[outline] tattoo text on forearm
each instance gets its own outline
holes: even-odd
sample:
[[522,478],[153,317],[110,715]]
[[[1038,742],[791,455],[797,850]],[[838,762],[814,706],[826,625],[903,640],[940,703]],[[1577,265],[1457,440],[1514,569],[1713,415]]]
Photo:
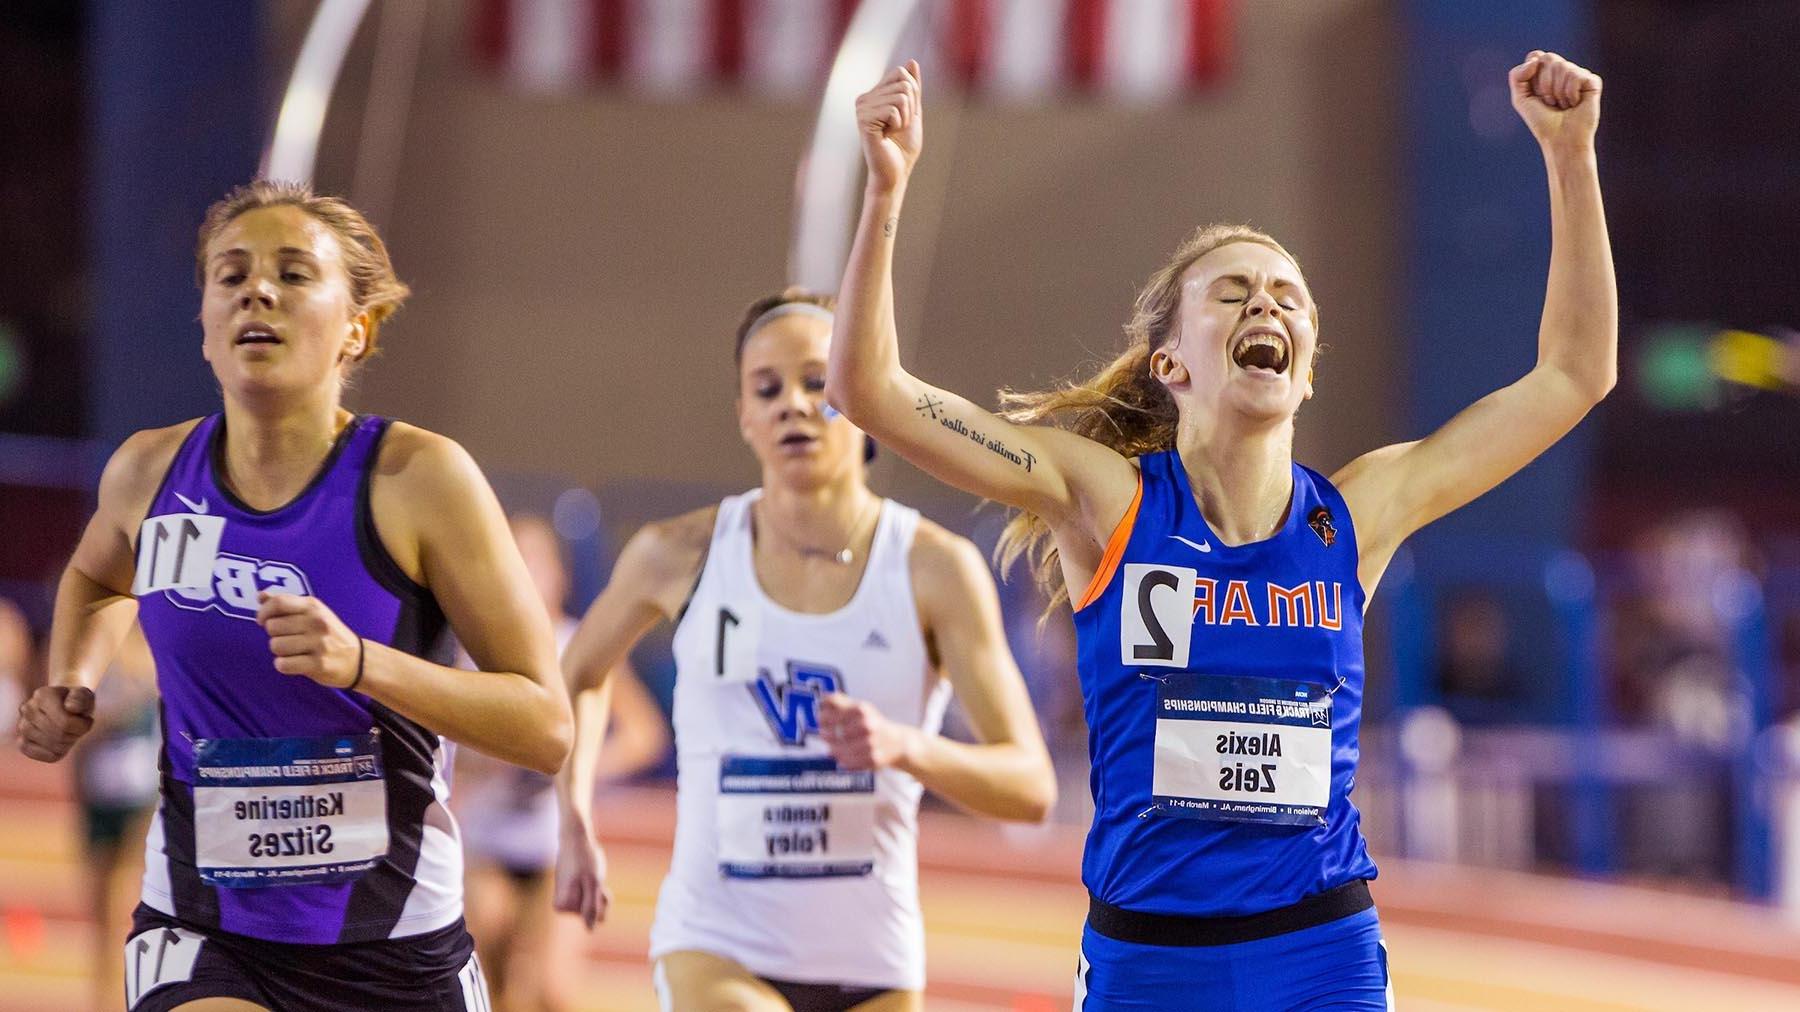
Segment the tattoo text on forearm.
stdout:
[[1031,473],[1036,457],[1027,450],[1010,448],[999,439],[970,428],[962,419],[951,417],[946,410],[944,401],[930,394],[922,394],[915,406],[916,412],[937,423],[942,427],[966,438]]

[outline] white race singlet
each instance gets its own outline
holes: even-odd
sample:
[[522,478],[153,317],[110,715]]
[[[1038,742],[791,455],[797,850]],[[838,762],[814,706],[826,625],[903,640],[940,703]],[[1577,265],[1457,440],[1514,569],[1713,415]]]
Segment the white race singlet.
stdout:
[[818,734],[817,707],[822,696],[835,690],[874,704],[886,718],[937,733],[950,693],[928,663],[907,560],[918,521],[917,511],[884,500],[863,576],[849,603],[829,614],[797,614],[770,600],[755,578],[750,517],[757,490],[722,501],[704,568],[672,640],[677,669],[673,716],[679,771],[678,823],[670,873],[662,886],[651,937],[651,958],[692,949],[731,958],[758,976],[787,981],[920,990],[924,984],[924,937],[917,892],[917,810],[923,787],[907,774],[891,769],[874,773],[839,770]]

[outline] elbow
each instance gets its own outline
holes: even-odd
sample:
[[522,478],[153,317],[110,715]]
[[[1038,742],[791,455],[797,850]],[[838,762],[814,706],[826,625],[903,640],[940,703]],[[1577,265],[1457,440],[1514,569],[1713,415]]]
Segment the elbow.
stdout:
[[824,395],[828,404],[860,427],[862,418],[866,413],[864,409],[869,399],[867,384],[858,382],[851,367],[834,362],[828,367]]
[[1590,392],[1596,405],[1616,388],[1618,380],[1618,370],[1616,362],[1609,362],[1607,367],[1596,380]]
[[876,370],[834,361],[828,365],[824,394],[826,401],[858,427],[873,435],[880,435],[872,430],[879,424],[877,409],[883,394],[893,385]]
[[1600,404],[1617,385],[1617,370],[1615,366],[1576,378],[1576,384],[1582,403],[1583,415]]
[[1054,809],[1058,798],[1058,792],[1054,771],[1046,757],[1041,768],[1033,771],[1020,786],[1013,809],[1005,816],[1012,821],[1030,823],[1041,823],[1047,820]]
[[535,748],[525,765],[547,775],[554,776],[560,772],[572,751],[574,739],[574,719],[567,698],[553,693],[549,709],[539,734],[535,736]]

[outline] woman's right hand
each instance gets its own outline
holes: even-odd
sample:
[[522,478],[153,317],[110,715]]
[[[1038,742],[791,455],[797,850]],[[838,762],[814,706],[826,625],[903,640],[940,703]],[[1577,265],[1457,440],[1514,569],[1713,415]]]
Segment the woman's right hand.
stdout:
[[21,753],[34,760],[53,763],[62,759],[79,739],[94,727],[95,694],[92,689],[82,686],[51,685],[38,687],[19,709],[18,732]]
[[553,899],[554,909],[560,912],[579,914],[588,930],[604,919],[610,902],[610,893],[605,884],[606,868],[605,856],[589,823],[564,811],[561,838],[555,867]]
[[857,98],[856,116],[871,187],[892,193],[904,186],[922,150],[923,138],[922,86],[918,61],[909,60],[904,66],[891,69],[874,88]]

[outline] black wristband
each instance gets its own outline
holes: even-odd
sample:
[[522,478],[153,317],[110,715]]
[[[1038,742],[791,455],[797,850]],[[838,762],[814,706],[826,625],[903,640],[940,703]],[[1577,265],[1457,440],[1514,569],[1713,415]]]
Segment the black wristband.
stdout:
[[359,647],[358,663],[355,676],[352,681],[345,687],[345,691],[354,691],[362,679],[364,671],[365,648],[366,642],[363,638],[359,637],[358,641]]

